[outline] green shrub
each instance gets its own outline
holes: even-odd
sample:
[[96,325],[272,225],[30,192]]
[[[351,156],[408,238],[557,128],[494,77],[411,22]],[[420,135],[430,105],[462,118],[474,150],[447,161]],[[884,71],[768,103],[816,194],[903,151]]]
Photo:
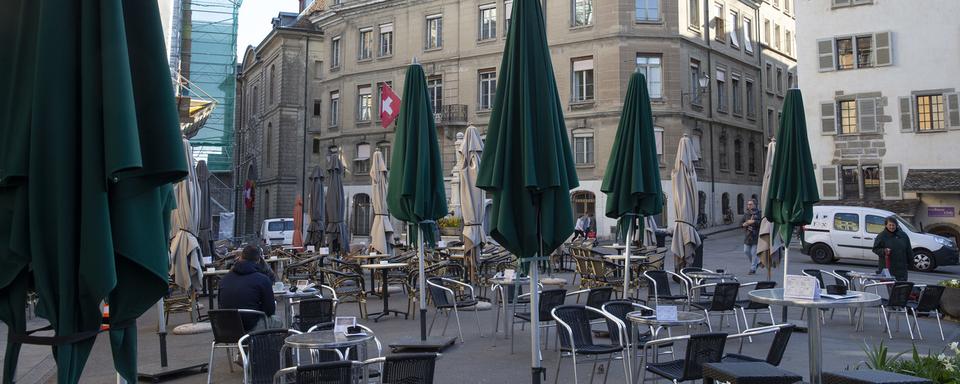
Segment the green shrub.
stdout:
[[929,379],[935,384],[960,384],[960,371],[958,367],[960,363],[960,345],[956,342],[951,342],[938,356],[930,352],[922,356],[914,346],[908,359],[903,359],[904,352],[891,356],[889,351],[882,341],[879,345],[871,348],[865,345],[864,350],[867,358],[861,365],[871,369],[889,371]]

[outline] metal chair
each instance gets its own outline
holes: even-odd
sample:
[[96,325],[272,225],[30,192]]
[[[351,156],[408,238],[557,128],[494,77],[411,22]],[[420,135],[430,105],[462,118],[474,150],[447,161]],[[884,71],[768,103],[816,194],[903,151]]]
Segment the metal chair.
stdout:
[[[910,322],[910,318],[908,308],[909,297],[913,289],[914,283],[898,281],[893,284],[890,290],[889,297],[881,300],[881,309],[883,314],[883,318],[888,335],[892,340],[892,334],[890,330],[889,321],[890,314],[899,313],[904,313],[911,339],[914,340],[913,328]],[[899,322],[897,322],[898,328],[899,331]]]
[[264,312],[245,309],[217,309],[208,311],[208,316],[210,320],[212,331],[214,338],[211,344],[211,349],[208,364],[208,371],[207,384],[212,383],[212,378],[214,354],[216,349],[226,349],[229,368],[233,372],[232,357],[229,351],[233,348],[240,348],[239,340],[246,334],[243,321],[241,314],[260,316],[265,323],[267,318]]
[[252,332],[240,338],[237,343],[240,347],[240,353],[243,364],[245,384],[270,384],[274,379],[275,374],[282,368],[280,359],[284,360],[283,366],[293,365],[289,349],[286,354],[281,355],[281,350],[287,337],[301,332],[295,330],[279,329],[269,329]]
[[440,355],[436,353],[409,353],[407,354],[395,354],[384,357],[380,357],[364,361],[363,365],[379,364],[382,365],[382,371],[381,384],[432,384],[434,381],[436,361]]
[[[577,297],[576,302],[580,304],[580,294],[587,293],[586,305],[595,309],[602,310],[602,305],[610,301],[614,292],[614,287],[599,287],[590,289],[574,291],[566,294],[567,297],[573,296]],[[591,314],[591,321],[601,320],[603,316],[596,314]]]
[[[702,379],[702,367],[704,363],[720,362],[728,335],[724,333],[704,333],[654,340],[645,344],[641,364],[642,369],[641,384],[645,382],[645,376],[647,371],[655,374],[677,383],[685,381]],[[646,363],[647,349],[686,340],[687,344],[684,358],[666,362]]]
[[917,301],[912,301],[907,303],[907,309],[914,314],[914,322],[917,328],[919,339],[923,339],[919,324],[917,317],[917,312],[925,313],[936,317],[938,327],[941,335],[941,339],[945,341],[944,335],[940,318],[941,316],[939,310],[941,297],[946,289],[942,286],[936,285],[927,285],[921,293]]
[[[613,342],[618,342],[624,345],[631,352],[637,351],[636,347],[644,344],[650,339],[651,333],[650,329],[645,330],[642,334],[638,328],[635,333],[633,322],[627,318],[627,314],[634,311],[645,310],[653,310],[652,308],[627,300],[615,300],[603,304],[601,310],[620,321],[624,326],[626,338],[622,343],[618,333],[610,333],[610,337]],[[615,324],[612,320],[606,319],[607,327],[612,329]],[[668,333],[671,328],[667,328]],[[635,354],[631,354],[631,359],[634,355]]]
[[[596,371],[596,365],[600,361],[599,356],[607,355],[607,363],[613,361],[613,354],[620,352],[625,376],[629,378],[631,368],[629,364],[629,350],[626,346],[627,335],[625,331],[625,325],[616,317],[595,308],[583,305],[561,305],[551,310],[551,317],[557,322],[560,342],[560,352],[555,382],[559,382],[559,375],[560,363],[565,356],[565,352],[572,358],[575,383],[579,383],[577,375],[577,355],[593,356],[593,368],[591,372],[591,384],[593,381],[592,372]],[[607,330],[611,335],[617,334],[616,344],[594,344],[590,318],[595,316],[599,316],[607,320],[608,324],[614,325]],[[604,384],[608,376],[604,375]],[[560,332],[561,327],[565,332]]]
[[299,313],[294,316],[295,329],[303,332],[313,328],[324,330],[329,329],[333,329],[333,321],[336,315],[336,303],[334,299],[320,298],[311,298],[298,301]]
[[344,302],[344,298],[351,298],[358,303],[361,318],[367,318],[365,281],[361,273],[354,272],[351,265],[347,264],[343,264],[347,272],[340,270],[325,268],[320,268],[321,273],[325,274],[325,279],[337,297],[340,303]]
[[[772,310],[768,304],[755,302],[746,298],[745,300],[737,300],[735,306],[740,309],[746,329],[750,329],[756,322],[757,315],[761,312],[767,312],[770,317],[771,324],[776,325],[776,321]],[[744,283],[739,286],[742,288],[752,286],[756,289],[771,289],[776,287],[776,282],[772,281],[762,281],[760,282]],[[746,310],[751,310],[753,315],[752,322],[747,321]]]
[[708,328],[712,333],[713,329],[710,319],[710,313],[718,313],[720,316],[720,330],[723,326],[723,316],[728,315],[733,315],[738,332],[740,332],[740,326],[736,311],[737,298],[739,290],[740,284],[736,282],[725,282],[721,283],[711,283],[693,287],[693,289],[714,286],[714,291],[710,302],[699,302],[691,303],[691,306],[703,310],[707,320]]
[[[655,305],[659,305],[661,300],[669,302],[678,302],[676,301],[686,302],[689,298],[688,294],[689,290],[686,278],[673,272],[661,270],[655,271],[645,271],[644,276],[650,283],[648,286],[648,302],[652,298]],[[681,282],[682,287],[684,294],[673,294],[670,287],[669,276],[677,277]]]
[[[436,313],[431,323],[428,334],[432,332],[433,325],[441,311],[445,312],[447,319],[442,334],[445,334],[450,318],[450,312],[452,311],[456,318],[459,336],[462,344],[464,341],[459,315],[459,309],[473,307],[476,318],[479,335],[483,337],[482,329],[480,324],[478,311],[476,311],[477,300],[474,293],[474,288],[468,284],[463,283],[452,279],[439,277],[432,277],[427,279],[428,291],[430,293],[431,299],[436,309]],[[463,289],[469,290],[469,295],[457,295],[454,290],[446,286],[447,284]]]
[[[556,307],[564,304],[566,292],[566,289],[552,289],[548,290],[540,290],[539,305],[538,311],[539,315],[539,324],[531,324],[531,326],[537,326],[546,330],[545,334],[541,334],[541,337],[545,337],[549,341],[549,328],[553,326],[551,323],[553,319],[551,311]],[[524,323],[531,322],[532,317],[530,312],[515,312],[513,320],[511,323],[511,354],[514,349],[514,342],[515,338],[513,336],[516,323]]]
[[282,384],[287,382],[285,378],[291,374],[295,376],[295,383],[328,384],[353,384],[358,383],[358,369],[361,365],[360,363],[351,361],[333,361],[285,368],[280,370],[275,374],[273,382],[276,384]]
[[793,324],[789,323],[759,328],[749,329],[738,335],[742,341],[742,337],[751,337],[772,332],[776,332],[767,355],[765,359],[760,359],[740,354],[742,347],[742,342],[740,349],[737,354],[729,353],[723,356],[722,362],[765,362],[774,366],[778,366],[781,362],[790,338],[797,327]]

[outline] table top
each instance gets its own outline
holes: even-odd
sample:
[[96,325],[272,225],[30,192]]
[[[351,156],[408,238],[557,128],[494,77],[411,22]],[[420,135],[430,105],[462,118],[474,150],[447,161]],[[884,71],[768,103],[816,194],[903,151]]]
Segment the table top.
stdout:
[[627,318],[632,322],[640,324],[659,326],[675,326],[705,323],[706,319],[704,315],[700,313],[687,311],[677,311],[677,320],[658,320],[655,316],[642,316],[640,311],[634,311],[627,314]]
[[226,269],[224,270],[213,270],[215,271],[204,270],[203,275],[205,276],[209,276],[224,275],[230,272],[230,270]]
[[285,344],[294,348],[311,348],[326,349],[346,347],[362,344],[372,339],[373,335],[369,333],[363,336],[347,336],[342,333],[336,333],[331,330],[327,330],[291,335],[285,339]]
[[271,257],[269,258],[268,258],[263,259],[268,262],[281,262],[288,261],[291,259],[287,257]]
[[277,298],[298,298],[313,297],[321,295],[321,292],[317,289],[314,288],[314,290],[305,292],[299,290],[295,292],[290,292],[288,286],[284,291],[280,292],[277,291],[273,291],[274,296]]
[[[618,261],[623,261],[626,259],[626,255],[605,255],[604,257],[609,260]],[[641,255],[631,255],[630,258],[632,260],[645,260],[649,258],[649,256]]]
[[848,275],[854,277],[862,279],[882,281],[892,281],[896,279],[892,276],[885,276],[880,274],[864,272],[852,271],[847,273]]
[[627,247],[625,245],[619,244],[616,244],[612,245],[600,245],[600,247],[608,248],[613,249],[619,250],[623,250]]
[[361,268],[370,269],[389,269],[396,268],[405,267],[409,264],[403,263],[375,263],[371,264],[365,264],[360,266]]
[[718,272],[697,271],[693,272],[685,272],[684,274],[690,277],[697,279],[733,279],[737,277],[733,274],[724,272],[722,273]]
[[856,296],[848,299],[837,299],[822,298],[814,300],[791,298],[784,298],[782,288],[754,290],[748,293],[751,301],[768,304],[802,307],[813,308],[844,308],[851,307],[870,306],[879,304],[881,300],[880,296],[873,293],[851,290],[846,293],[850,295]]
[[350,257],[352,258],[364,260],[383,258],[389,257],[392,255],[386,254],[377,254],[373,255],[368,254],[364,255],[355,255]]
[[527,277],[520,277],[511,280],[507,280],[503,278],[491,278],[488,280],[492,283],[502,285],[509,285],[528,284],[530,279]]

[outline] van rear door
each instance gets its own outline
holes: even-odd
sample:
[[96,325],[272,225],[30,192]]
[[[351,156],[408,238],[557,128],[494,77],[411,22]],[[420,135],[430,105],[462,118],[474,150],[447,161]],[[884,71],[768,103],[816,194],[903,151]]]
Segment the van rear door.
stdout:
[[834,251],[837,258],[846,258],[859,259],[863,258],[862,246],[863,238],[862,227],[861,223],[862,217],[860,214],[839,209],[834,213],[831,233],[831,240]]

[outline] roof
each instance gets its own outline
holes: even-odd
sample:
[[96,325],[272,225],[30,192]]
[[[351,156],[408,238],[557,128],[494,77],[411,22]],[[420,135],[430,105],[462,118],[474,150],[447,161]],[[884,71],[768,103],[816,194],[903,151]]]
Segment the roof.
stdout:
[[871,208],[888,211],[906,217],[911,217],[915,216],[916,211],[921,201],[915,199],[893,200],[870,200],[848,199],[833,201],[824,201],[816,205],[821,207],[842,206],[851,206]]
[[904,181],[903,191],[918,192],[960,192],[960,169],[910,169]]

